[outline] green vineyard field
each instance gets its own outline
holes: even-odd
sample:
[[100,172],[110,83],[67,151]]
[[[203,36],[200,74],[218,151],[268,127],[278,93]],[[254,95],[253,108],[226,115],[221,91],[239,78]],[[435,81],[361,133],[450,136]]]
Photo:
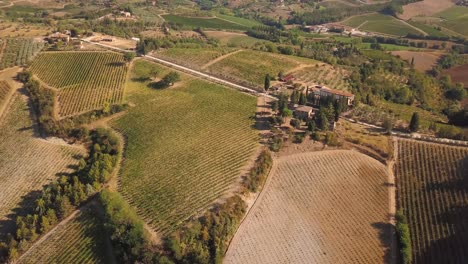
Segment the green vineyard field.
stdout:
[[58,263],[111,263],[110,258],[111,255],[106,246],[106,235],[102,221],[96,214],[96,211],[92,209],[92,205],[87,208],[83,209],[69,222],[52,231],[49,237],[41,243],[29,250],[18,262],[20,264]]
[[43,48],[43,43],[34,40],[29,38],[7,38],[9,39],[0,40],[0,70],[10,67],[17,66],[26,65],[31,59],[34,56]]
[[468,170],[468,148],[457,147],[406,140],[398,140],[397,159],[395,170],[397,178],[398,201],[400,206],[404,211],[409,223],[414,263],[464,263],[468,258],[468,229],[466,223],[468,216],[468,184],[467,180]]
[[[240,180],[240,170],[254,153],[258,140],[251,117],[255,112],[256,101],[254,97],[207,82],[182,75],[182,81],[169,89],[159,90],[148,88],[148,82],[130,81],[127,87],[128,100],[134,102],[136,106],[129,109],[127,114],[113,122],[112,126],[121,132],[127,140],[126,153],[121,172],[119,190],[130,203],[137,208],[138,212],[148,224],[162,235],[167,235],[191,215],[201,212]],[[143,79],[156,71],[160,77],[168,73],[169,69],[144,61],[136,61],[130,80]]]
[[59,109],[60,116],[68,116],[92,110],[102,108],[105,103],[114,104],[122,102],[127,68],[122,55],[114,52],[49,52],[39,54],[30,67],[31,71],[42,81],[51,87],[59,89],[58,95]]

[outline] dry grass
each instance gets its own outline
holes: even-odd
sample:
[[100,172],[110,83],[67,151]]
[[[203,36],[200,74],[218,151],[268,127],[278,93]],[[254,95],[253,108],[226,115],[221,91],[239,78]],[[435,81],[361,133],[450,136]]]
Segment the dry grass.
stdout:
[[387,176],[386,169],[382,164],[364,155],[353,151],[338,150],[306,153],[282,157],[278,159],[263,192],[237,232],[226,254],[225,263],[383,263],[385,256],[385,250],[390,244],[390,227],[387,220],[388,206]]

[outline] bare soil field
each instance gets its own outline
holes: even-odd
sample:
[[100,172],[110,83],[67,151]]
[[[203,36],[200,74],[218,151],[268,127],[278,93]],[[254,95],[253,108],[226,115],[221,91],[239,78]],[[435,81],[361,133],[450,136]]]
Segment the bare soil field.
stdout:
[[454,2],[451,0],[423,0],[425,1],[416,2],[403,6],[403,14],[398,15],[400,18],[406,20],[410,19],[416,16],[430,16],[434,14],[444,10],[454,5]]
[[412,58],[414,58],[414,63],[415,69],[422,72],[426,72],[426,71],[431,69],[437,62],[439,59],[443,54],[442,53],[434,52],[428,52],[406,51],[394,51],[393,50],[392,55],[398,56],[405,60],[409,62],[411,62]]
[[42,186],[64,174],[71,172],[71,168],[78,163],[77,156],[86,154],[83,149],[66,145],[56,141],[48,141],[37,136],[35,132],[34,126],[30,118],[30,112],[26,102],[25,96],[16,94],[6,113],[0,121],[0,183],[0,226],[0,238],[5,234],[14,223],[12,216],[15,212],[16,207],[21,203],[21,208],[30,209],[33,204],[35,196]]
[[311,152],[281,157],[276,160],[263,191],[237,232],[227,252],[224,263],[381,263],[390,258],[391,230],[388,213],[389,209],[387,181],[388,177],[386,167],[374,159],[354,151],[341,150]]
[[468,86],[468,64],[463,64],[465,65],[458,66],[444,71],[444,73],[450,75],[452,81],[456,82],[460,82],[464,84],[465,88],[467,88]]

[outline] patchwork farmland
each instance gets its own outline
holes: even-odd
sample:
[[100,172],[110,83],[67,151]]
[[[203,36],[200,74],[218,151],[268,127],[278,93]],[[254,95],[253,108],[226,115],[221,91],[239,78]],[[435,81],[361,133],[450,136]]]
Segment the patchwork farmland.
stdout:
[[252,156],[258,144],[258,138],[252,126],[253,122],[250,117],[255,114],[256,98],[182,74],[182,80],[174,87],[162,90],[148,88],[151,81],[138,81],[149,79],[156,71],[158,77],[166,75],[170,69],[146,61],[136,60],[127,88],[128,101],[134,104],[124,116],[112,122],[112,126],[122,133],[127,140],[126,153],[121,172],[119,190],[151,227],[161,235],[167,235],[191,215],[199,213],[232,188],[233,183],[239,182],[241,169]]
[[391,239],[391,228],[387,218],[389,212],[387,182],[388,178],[385,166],[369,157],[354,151],[339,150],[304,153],[280,157],[276,162],[264,190],[235,235],[226,254],[225,263],[382,263],[390,257],[389,250]]
[[34,75],[49,87],[58,89],[59,115],[63,117],[101,108],[107,103],[112,104],[117,104],[122,102],[123,98],[127,67],[121,54],[112,52],[43,52],[35,59],[30,68]]
[[467,247],[468,241],[466,222],[468,218],[468,193],[466,188],[468,171],[468,148],[454,147],[444,145],[399,139],[397,143],[395,172],[397,177],[398,201],[408,220],[411,237],[411,243],[413,254],[413,263],[463,263],[468,257]]
[[84,154],[84,150],[77,148],[46,141],[37,137],[34,125],[31,121],[29,109],[25,99],[17,94],[10,108],[0,121],[0,165],[0,180],[2,183],[0,186],[0,219],[3,223],[0,232],[3,236],[15,223],[8,217],[21,202],[23,209],[32,209],[33,205],[34,197],[37,191],[42,189],[43,185],[48,183],[59,175],[68,173],[73,170],[69,167],[78,163],[76,157]]

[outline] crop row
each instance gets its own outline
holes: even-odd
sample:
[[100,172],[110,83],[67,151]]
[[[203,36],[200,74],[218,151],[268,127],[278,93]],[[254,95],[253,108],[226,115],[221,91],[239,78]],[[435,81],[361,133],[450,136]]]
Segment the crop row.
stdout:
[[27,38],[9,38],[4,41],[3,51],[0,55],[0,70],[2,69],[19,65],[24,65],[28,63],[34,55],[35,56],[43,47],[43,43]]
[[[156,230],[162,235],[170,233],[184,220],[207,207],[233,185],[240,178],[240,170],[253,153],[257,140],[256,132],[251,127],[253,122],[249,117],[255,113],[255,98],[200,80],[186,80],[187,76],[182,75],[182,82],[180,86],[162,90],[152,90],[147,88],[147,83],[131,82],[128,96],[137,106],[129,109],[126,115],[115,121],[115,127],[122,132],[127,139],[126,157],[122,167],[119,190],[130,203],[136,207],[139,214]],[[149,62],[139,61],[134,64],[137,69],[144,65],[147,69]],[[141,77],[133,73],[132,79]],[[165,69],[157,69],[161,73]]]
[[46,240],[29,251],[22,257],[18,263],[22,264],[45,263],[105,263],[106,255],[106,238],[103,225],[101,221],[90,208],[86,208],[81,211],[69,222],[55,230]]
[[364,155],[349,151],[325,151],[284,157],[277,160],[277,167],[270,176],[270,182],[237,232],[226,255],[225,263],[383,263],[384,251],[381,244],[380,238],[387,240],[390,234],[390,228],[386,227],[387,203],[383,202],[387,197],[387,189],[383,184],[387,180],[385,168],[382,164]]
[[0,80],[0,107],[4,102],[4,101],[9,93],[10,93],[11,89],[10,85],[5,81],[4,80]]
[[109,52],[56,52],[52,53],[41,53],[31,66],[32,72],[39,78],[50,86],[60,89],[58,96],[60,116],[67,116],[83,112],[100,108],[106,103],[112,104],[122,102],[127,67],[124,62],[121,54]]
[[[30,118],[30,114],[25,99],[18,96],[14,99],[12,106],[4,117],[0,129],[0,172],[0,180],[2,183],[0,186],[0,219],[5,220],[12,210],[17,207],[18,203],[28,203],[31,201],[23,199],[34,191],[41,189],[43,185],[48,183],[62,173],[70,173],[69,166],[77,164],[77,160],[72,157],[84,153],[80,149],[62,146],[47,142],[35,137]],[[28,207],[28,204],[24,204],[24,207]]]
[[305,68],[294,74],[296,79],[303,82],[307,83],[310,85],[316,84],[329,86],[330,88],[343,90],[347,90],[349,87],[348,83],[345,79],[347,76],[345,72],[340,69],[339,71],[334,69],[328,65],[321,65],[317,64],[317,66],[309,67]]
[[468,239],[465,235],[467,230],[466,224],[468,203],[468,191],[463,182],[468,172],[468,165],[466,161],[468,157],[468,148],[454,147],[399,139],[396,169],[399,182],[399,201],[408,220],[410,228],[414,263],[461,263],[468,258],[466,250],[468,246]]

